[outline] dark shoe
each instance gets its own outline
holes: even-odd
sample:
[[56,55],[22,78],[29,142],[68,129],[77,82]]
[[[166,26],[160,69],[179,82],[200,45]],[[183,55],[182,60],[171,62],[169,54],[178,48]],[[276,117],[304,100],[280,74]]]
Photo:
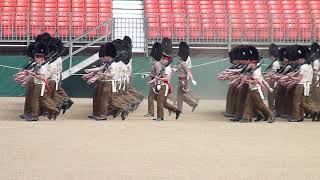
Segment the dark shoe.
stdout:
[[229,113],[225,112],[224,113],[223,115],[226,117],[233,117],[235,116]]
[[24,119],[27,121],[38,121],[39,119],[39,117],[31,117],[31,116]]
[[125,120],[128,116],[129,112],[130,111],[126,110],[122,112],[121,115],[122,120]]
[[53,120],[56,120],[59,114],[59,112],[57,112],[53,114]]
[[257,119],[256,117],[255,122],[257,122],[263,120],[265,121],[267,119],[262,115],[257,115]]
[[313,120],[311,121],[316,121],[318,114],[319,113],[316,112],[309,114],[309,117]]
[[70,99],[67,100],[68,106],[67,104],[67,109],[71,108],[71,106],[75,103]]
[[161,118],[155,118],[152,120],[157,121],[163,121],[165,119]]
[[178,119],[181,113],[180,109],[179,111],[178,109],[176,112],[176,119]]
[[320,112],[318,112],[315,119],[313,121],[315,122],[319,122],[320,120]]
[[248,119],[243,118],[238,121],[241,123],[248,123],[252,122]]
[[108,119],[106,117],[102,117],[101,116],[93,118],[97,121],[101,121],[106,120]]
[[269,117],[268,122],[269,123],[273,123],[275,121],[276,117],[276,113],[274,111],[272,114],[272,117]]
[[303,120],[303,118],[292,118],[294,117],[290,118],[289,117],[288,122],[302,122]]
[[241,120],[238,118],[231,118],[230,121],[235,122],[239,122]]
[[145,117],[154,117],[154,114],[147,114],[145,115],[143,116]]
[[22,119],[25,119],[29,117],[30,117],[30,116],[26,114],[23,114],[18,116]]
[[98,116],[96,115],[92,115],[94,114],[90,115],[89,114],[88,118],[93,119]]
[[194,111],[198,105],[198,104],[192,107],[192,112],[194,112]]

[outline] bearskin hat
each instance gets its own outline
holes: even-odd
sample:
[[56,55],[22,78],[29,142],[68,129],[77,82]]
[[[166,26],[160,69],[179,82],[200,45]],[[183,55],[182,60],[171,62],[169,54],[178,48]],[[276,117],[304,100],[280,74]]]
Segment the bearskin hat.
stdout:
[[247,49],[249,54],[249,58],[247,59],[252,60],[259,62],[260,59],[259,54],[259,53],[256,47],[252,46],[248,46]]
[[52,38],[50,42],[48,44],[48,49],[50,53],[52,52],[57,53],[58,57],[59,56],[61,52],[62,52],[64,47],[63,48],[63,44],[61,40],[57,38]]
[[116,47],[115,47],[113,43],[109,42],[107,42],[106,44],[105,42],[105,47],[103,48],[105,48],[104,52],[104,56],[109,56],[113,58],[115,58],[117,53]]
[[39,42],[35,44],[34,50],[34,54],[42,54],[47,55],[48,53],[48,49],[47,45],[41,42]]
[[172,40],[167,37],[164,37],[162,40],[161,44],[162,44],[163,49],[163,53],[165,53],[167,55],[172,55]]
[[188,58],[190,54],[190,52],[189,45],[185,42],[180,42],[179,46],[179,50],[178,55],[183,61],[186,61]]
[[151,51],[150,56],[154,58],[155,60],[160,61],[162,57],[163,49],[162,45],[158,42],[155,42],[153,46]]
[[285,58],[286,58],[287,51],[287,47],[282,47],[284,48],[280,48],[278,53],[279,55],[279,61],[283,61],[284,59]]
[[34,56],[34,50],[35,46],[32,42],[32,44],[29,44],[27,48],[26,55],[28,57],[29,57],[33,58]]
[[50,34],[45,32],[46,33],[43,33],[37,36],[35,40],[36,44],[38,42],[43,42],[41,43],[48,44],[51,40],[52,38]]
[[277,45],[273,43],[271,45],[270,43],[269,50],[269,56],[277,58],[279,58],[279,49]]
[[132,41],[130,37],[128,36],[124,36],[123,41],[127,42],[129,46],[130,45],[132,48]]

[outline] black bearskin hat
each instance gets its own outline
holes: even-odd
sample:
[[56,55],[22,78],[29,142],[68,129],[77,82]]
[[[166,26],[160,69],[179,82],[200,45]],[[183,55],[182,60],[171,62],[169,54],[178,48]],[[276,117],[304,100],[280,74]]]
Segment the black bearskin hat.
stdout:
[[190,53],[189,46],[186,42],[180,42],[179,46],[179,50],[178,55],[183,61],[186,61],[188,58]]
[[99,58],[101,58],[105,56],[105,44],[102,44],[99,49],[99,53],[97,54],[99,54]]
[[274,58],[279,58],[279,49],[277,45],[273,43],[271,45],[270,43],[269,50],[269,56],[276,57]]
[[284,47],[279,49],[279,54],[278,52],[279,56],[279,61],[283,61],[285,57],[286,59],[287,57],[286,58],[287,51],[287,47]]
[[123,41],[127,42],[132,48],[132,41],[130,37],[128,36],[124,36]]
[[249,60],[250,56],[250,51],[249,53],[248,46],[246,45],[241,45],[243,46],[239,46],[239,50],[237,54],[238,54],[237,57],[238,55],[239,60]]
[[26,56],[29,57],[33,58],[34,56],[34,51],[35,45],[33,44],[29,44],[28,48],[27,46]]
[[163,49],[162,45],[158,42],[155,42],[152,48],[150,55],[151,57],[158,61],[160,61],[162,57]]
[[313,60],[317,59],[318,58],[319,58],[320,45],[316,42],[315,42],[313,43],[312,44],[310,50],[310,55],[314,57]]
[[48,53],[48,49],[47,45],[41,42],[37,43],[36,42],[34,49],[34,54],[42,54],[47,55]]
[[48,44],[48,48],[50,53],[52,52],[57,53],[58,57],[59,56],[61,52],[62,52],[64,47],[63,48],[63,44],[61,40],[57,38],[52,38],[50,42]]
[[109,42],[107,44],[106,42],[104,49],[105,47],[104,56],[109,56],[113,58],[116,57],[117,52],[116,48],[113,43]]
[[165,53],[167,55],[172,55],[172,40],[167,37],[164,37],[162,40],[161,44],[162,44],[163,49],[163,53]]
[[248,46],[249,60],[254,60],[258,62],[259,62],[260,59],[259,54],[259,53],[256,47],[252,46]]
[[43,33],[37,36],[35,40],[36,44],[38,42],[41,42],[45,44],[48,44],[49,42],[52,38],[50,34],[45,32],[46,33]]

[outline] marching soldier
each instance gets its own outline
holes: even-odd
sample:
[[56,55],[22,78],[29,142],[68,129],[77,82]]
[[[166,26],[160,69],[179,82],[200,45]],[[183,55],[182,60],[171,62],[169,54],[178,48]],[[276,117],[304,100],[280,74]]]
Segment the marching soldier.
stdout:
[[177,105],[178,109],[182,112],[183,106],[183,101],[192,107],[192,113],[198,105],[198,102],[190,97],[189,91],[188,76],[189,76],[193,85],[196,85],[196,81],[194,80],[186,62],[188,58],[190,53],[188,44],[182,41],[179,45],[179,50],[178,55],[180,58],[179,62],[176,66],[179,82],[177,92]]

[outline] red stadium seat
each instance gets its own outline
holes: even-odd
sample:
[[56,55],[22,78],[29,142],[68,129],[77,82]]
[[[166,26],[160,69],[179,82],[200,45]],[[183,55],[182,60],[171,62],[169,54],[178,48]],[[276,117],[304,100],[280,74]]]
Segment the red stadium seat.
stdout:
[[295,23],[287,23],[289,24],[285,24],[287,38],[290,40],[296,40],[298,35],[297,28],[297,24]]
[[201,30],[200,32],[201,28],[201,24],[199,23],[190,23],[189,26],[189,34],[190,34],[189,38],[192,39],[199,39],[201,36]]
[[172,36],[172,23],[162,23],[160,29],[161,27],[161,33],[162,37],[166,37],[171,38]]
[[276,40],[280,40],[284,39],[284,28],[283,24],[274,24],[272,25],[273,31],[272,30],[273,39]]
[[242,29],[242,24],[231,24],[231,38],[235,40],[237,40],[241,39],[242,35],[242,31],[243,27]]
[[214,36],[214,28],[213,24],[209,23],[205,23],[202,25],[203,29],[203,35],[204,39],[212,39]]
[[178,39],[185,39],[186,35],[186,25],[182,23],[176,23],[178,24],[174,24],[174,29],[175,37]]
[[270,31],[269,30],[269,24],[257,24],[258,26],[258,31],[257,29],[258,33],[258,38],[262,40],[265,40],[269,38]]

